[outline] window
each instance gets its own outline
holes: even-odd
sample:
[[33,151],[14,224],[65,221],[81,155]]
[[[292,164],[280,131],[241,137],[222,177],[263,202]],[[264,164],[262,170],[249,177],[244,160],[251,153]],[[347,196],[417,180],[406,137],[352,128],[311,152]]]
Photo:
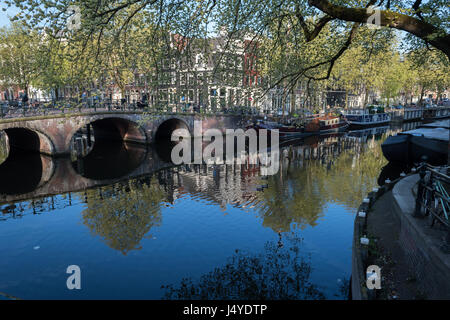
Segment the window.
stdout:
[[162,101],[168,101],[168,93],[167,89],[163,89],[159,91],[159,100]]
[[164,59],[163,62],[163,68],[168,69],[169,67],[169,59]]
[[180,101],[181,103],[185,103],[187,99],[187,90],[183,90],[180,96]]
[[211,89],[210,92],[210,96],[217,96],[217,90],[215,89]]
[[188,85],[190,85],[191,86],[195,84],[195,82],[194,75],[190,73],[188,75]]

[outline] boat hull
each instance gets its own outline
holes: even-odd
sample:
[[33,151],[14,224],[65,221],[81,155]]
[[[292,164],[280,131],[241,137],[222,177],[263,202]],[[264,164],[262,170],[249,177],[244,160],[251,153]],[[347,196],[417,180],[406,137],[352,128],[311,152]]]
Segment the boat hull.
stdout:
[[383,142],[381,146],[383,154],[389,162],[402,163],[410,163],[409,154],[409,135],[397,135],[395,136],[390,136]]
[[422,161],[422,157],[424,156],[427,158],[426,162],[435,165],[440,165],[447,164],[448,160],[448,151],[449,143],[445,141],[433,139],[429,139],[425,137],[421,136],[412,136],[410,139],[410,157],[413,162],[417,163]]
[[370,122],[351,121],[348,121],[349,125],[354,128],[365,128],[379,126],[385,125],[390,123],[390,120],[382,120],[384,121]]
[[331,133],[342,132],[346,130],[349,126],[349,124],[347,123],[343,123],[339,125],[339,126],[327,129],[322,129],[320,130],[320,134],[326,134]]
[[404,163],[409,164],[422,162],[424,155],[426,158],[426,162],[433,165],[440,165],[447,164],[448,162],[449,143],[447,141],[432,139],[422,136],[417,136],[402,134],[389,137],[381,146],[383,154],[388,161],[398,163]]

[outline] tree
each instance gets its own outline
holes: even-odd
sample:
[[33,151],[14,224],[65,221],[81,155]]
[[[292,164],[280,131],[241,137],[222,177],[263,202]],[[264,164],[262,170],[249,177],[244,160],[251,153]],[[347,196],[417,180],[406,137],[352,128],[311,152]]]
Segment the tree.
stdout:
[[[159,30],[181,35],[184,39],[203,38],[211,34],[213,24],[217,28],[226,27],[231,38],[242,31],[249,31],[254,40],[263,42],[266,38],[272,45],[273,52],[283,53],[286,49],[291,52],[302,52],[304,44],[317,42],[316,50],[311,54],[300,57],[288,72],[274,81],[272,85],[282,83],[286,79],[294,86],[300,78],[305,77],[308,82],[329,79],[334,65],[344,52],[350,48],[357,37],[361,25],[367,23],[372,15],[367,8],[378,3],[376,0],[357,1],[295,0],[232,1],[190,0],[175,2],[162,0],[80,1],[52,0],[31,0],[27,1],[9,0],[5,4],[17,6],[23,11],[16,17],[36,27],[50,26],[54,32],[66,30],[69,4],[79,6],[82,15],[81,30],[74,33],[73,38],[96,40],[98,45],[110,34],[119,39],[126,27],[142,13],[150,18],[145,23],[153,25]],[[405,31],[422,40],[424,44],[433,46],[449,56],[450,52],[448,29],[448,9],[446,1],[442,0],[423,2],[419,0],[413,1],[383,0],[378,2],[381,26]],[[152,40],[157,45],[162,38],[158,37]],[[110,25],[116,26],[111,34]]]
[[393,64],[400,63],[400,59],[395,60],[394,56],[396,52],[395,47],[394,36],[390,30],[371,30],[367,28],[361,28],[356,43],[341,56],[332,72],[332,78],[329,82],[331,87],[338,87],[346,90],[346,105],[348,105],[348,93],[355,93],[364,94],[364,100],[363,107],[368,104],[369,93],[380,90],[388,73],[387,70]]
[[[444,0],[430,1],[415,0],[411,7],[410,1],[381,0],[378,6],[385,5],[385,10],[380,10],[380,26],[384,26],[405,31],[415,36],[432,45],[446,54],[450,60],[450,36],[448,33],[449,13],[448,2]],[[309,4],[317,8],[331,17],[342,20],[360,23],[366,23],[372,15],[371,11],[361,8],[347,7],[342,5],[336,4],[326,0],[308,0]],[[370,0],[368,5],[375,5],[377,0]]]
[[427,90],[436,91],[440,95],[446,88],[450,87],[450,67],[445,58],[439,51],[430,51],[422,48],[413,51],[408,54],[407,59],[410,65],[410,68],[415,72],[411,72],[410,76],[413,76],[416,85],[419,89],[419,105],[421,105],[423,100],[424,95]]
[[0,29],[0,61],[1,65],[0,72],[0,81],[5,86],[17,85],[20,88],[28,92],[29,87],[36,79],[39,73],[39,57],[40,37],[36,30],[32,30],[21,22],[14,22],[11,27],[5,27]]

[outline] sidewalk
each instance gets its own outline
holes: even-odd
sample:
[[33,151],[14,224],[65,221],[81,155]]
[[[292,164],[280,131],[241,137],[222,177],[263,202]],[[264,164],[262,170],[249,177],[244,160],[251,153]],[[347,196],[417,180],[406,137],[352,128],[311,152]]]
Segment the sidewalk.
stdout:
[[450,254],[445,254],[440,248],[447,232],[437,226],[431,227],[428,218],[420,219],[413,217],[415,202],[414,188],[419,178],[417,174],[406,177],[397,182],[393,189],[387,192],[375,201],[367,217],[367,234],[371,243],[369,247],[368,264],[373,264],[381,267],[382,289],[376,292],[376,299],[450,299]]

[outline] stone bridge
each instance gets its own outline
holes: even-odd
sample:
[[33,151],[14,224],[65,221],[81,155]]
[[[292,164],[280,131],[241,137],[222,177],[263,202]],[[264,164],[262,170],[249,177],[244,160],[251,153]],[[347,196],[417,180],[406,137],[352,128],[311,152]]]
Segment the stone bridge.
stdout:
[[36,151],[46,155],[57,156],[70,155],[72,146],[72,140],[78,130],[88,127],[92,128],[95,141],[102,139],[117,140],[142,144],[150,144],[169,138],[174,130],[180,128],[186,128],[194,137],[194,121],[202,121],[201,133],[210,128],[216,128],[221,130],[243,128],[250,118],[245,116],[229,115],[223,115],[171,114],[157,115],[136,111],[134,112],[109,112],[62,114],[11,119],[0,119],[0,131],[6,132],[9,145],[22,149]]

